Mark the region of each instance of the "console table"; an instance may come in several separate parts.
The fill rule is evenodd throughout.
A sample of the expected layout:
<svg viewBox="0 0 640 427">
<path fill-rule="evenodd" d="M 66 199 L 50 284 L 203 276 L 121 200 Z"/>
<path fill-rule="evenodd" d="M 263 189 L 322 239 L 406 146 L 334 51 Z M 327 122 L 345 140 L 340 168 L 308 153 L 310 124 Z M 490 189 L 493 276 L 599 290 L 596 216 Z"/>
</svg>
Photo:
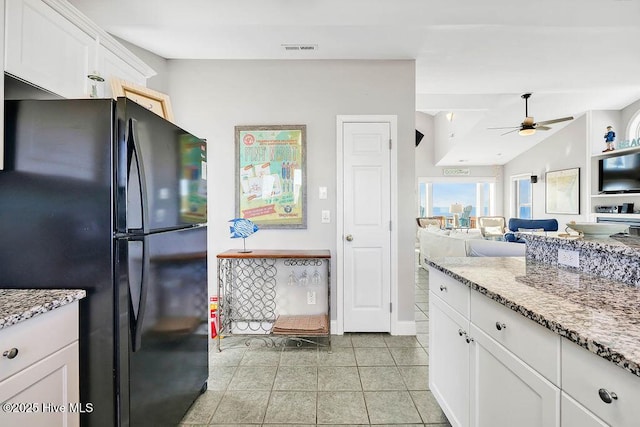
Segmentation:
<svg viewBox="0 0 640 427">
<path fill-rule="evenodd" d="M 328 341 L 328 348 L 331 352 L 330 317 L 330 272 L 331 256 L 329 250 L 254 250 L 250 252 L 243 252 L 239 250 L 228 250 L 217 255 L 218 281 L 218 350 L 221 351 L 221 335 L 247 335 L 247 346 L 252 338 L 269 339 L 276 345 L 272 337 L 279 336 L 297 341 L 298 347 L 303 342 L 318 343 L 308 338 L 315 337 L 326 337 Z M 325 304 L 317 304 L 326 298 Z"/>
</svg>

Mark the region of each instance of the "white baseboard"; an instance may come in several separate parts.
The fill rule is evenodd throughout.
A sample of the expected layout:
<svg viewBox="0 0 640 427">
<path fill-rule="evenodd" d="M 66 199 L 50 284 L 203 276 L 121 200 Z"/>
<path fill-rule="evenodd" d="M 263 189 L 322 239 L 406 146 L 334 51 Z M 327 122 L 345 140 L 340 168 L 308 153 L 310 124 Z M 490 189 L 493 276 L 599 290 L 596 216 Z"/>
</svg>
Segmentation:
<svg viewBox="0 0 640 427">
<path fill-rule="evenodd" d="M 408 336 L 416 335 L 416 326 L 415 321 L 399 321 L 395 323 L 395 327 L 392 327 L 391 335 L 410 335 Z M 338 331 L 337 324 L 337 320 L 331 320 L 331 331 L 332 335 L 343 335 L 343 331 Z"/>
<path fill-rule="evenodd" d="M 411 320 L 412 321 L 397 321 L 394 328 L 392 330 L 392 335 L 416 335 L 416 325 L 415 321 Z"/>
<path fill-rule="evenodd" d="M 330 326 L 331 334 L 334 335 L 343 335 L 343 331 L 338 331 L 338 325 L 337 320 L 331 320 L 330 322 Z"/>
</svg>

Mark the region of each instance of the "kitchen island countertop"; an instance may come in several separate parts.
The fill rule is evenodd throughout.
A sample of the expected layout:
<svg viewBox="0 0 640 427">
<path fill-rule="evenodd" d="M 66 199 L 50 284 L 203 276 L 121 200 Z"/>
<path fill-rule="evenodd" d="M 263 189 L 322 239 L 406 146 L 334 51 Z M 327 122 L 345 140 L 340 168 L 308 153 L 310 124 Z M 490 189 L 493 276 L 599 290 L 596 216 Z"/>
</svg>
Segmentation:
<svg viewBox="0 0 640 427">
<path fill-rule="evenodd" d="M 427 259 L 427 264 L 490 298 L 636 375 L 640 377 L 640 288 L 609 279 L 518 257 L 491 258 L 481 257 Z"/>
<path fill-rule="evenodd" d="M 0 330 L 33 317 L 47 312 L 81 299 L 86 296 L 86 291 L 79 289 L 0 289 Z"/>
</svg>

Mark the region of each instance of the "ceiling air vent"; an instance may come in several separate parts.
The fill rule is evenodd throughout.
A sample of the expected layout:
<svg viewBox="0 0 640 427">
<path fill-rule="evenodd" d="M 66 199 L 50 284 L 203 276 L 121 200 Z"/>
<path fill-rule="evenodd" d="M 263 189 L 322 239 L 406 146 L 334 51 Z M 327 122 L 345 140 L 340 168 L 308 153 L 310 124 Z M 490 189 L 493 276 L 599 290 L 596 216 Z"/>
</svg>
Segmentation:
<svg viewBox="0 0 640 427">
<path fill-rule="evenodd" d="M 283 47 L 285 51 L 314 51 L 318 50 L 318 45 L 316 44 L 282 44 L 281 46 Z"/>
</svg>

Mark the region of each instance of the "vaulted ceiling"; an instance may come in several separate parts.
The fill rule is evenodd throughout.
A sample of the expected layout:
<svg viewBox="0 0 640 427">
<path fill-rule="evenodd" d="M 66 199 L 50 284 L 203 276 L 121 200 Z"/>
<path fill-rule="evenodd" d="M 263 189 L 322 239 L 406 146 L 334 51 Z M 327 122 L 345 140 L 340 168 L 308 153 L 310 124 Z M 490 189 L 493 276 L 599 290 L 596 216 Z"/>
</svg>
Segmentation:
<svg viewBox="0 0 640 427">
<path fill-rule="evenodd" d="M 553 125 L 551 130 L 524 137 L 486 128 L 519 125 L 525 116 L 521 93 L 532 92 L 528 112 L 538 121 L 573 115 L 577 117 L 589 110 L 619 110 L 640 98 L 640 0 L 541 0 L 534 2 L 515 0 L 199 0 L 166 1 L 160 0 L 70 0 L 71 3 L 112 34 L 166 58 L 215 59 L 416 59 L 416 110 L 433 115 L 455 114 L 447 130 L 452 146 L 439 164 L 503 164 L 568 124 Z M 311 46 L 315 49 L 285 49 L 284 45 Z"/>
</svg>

